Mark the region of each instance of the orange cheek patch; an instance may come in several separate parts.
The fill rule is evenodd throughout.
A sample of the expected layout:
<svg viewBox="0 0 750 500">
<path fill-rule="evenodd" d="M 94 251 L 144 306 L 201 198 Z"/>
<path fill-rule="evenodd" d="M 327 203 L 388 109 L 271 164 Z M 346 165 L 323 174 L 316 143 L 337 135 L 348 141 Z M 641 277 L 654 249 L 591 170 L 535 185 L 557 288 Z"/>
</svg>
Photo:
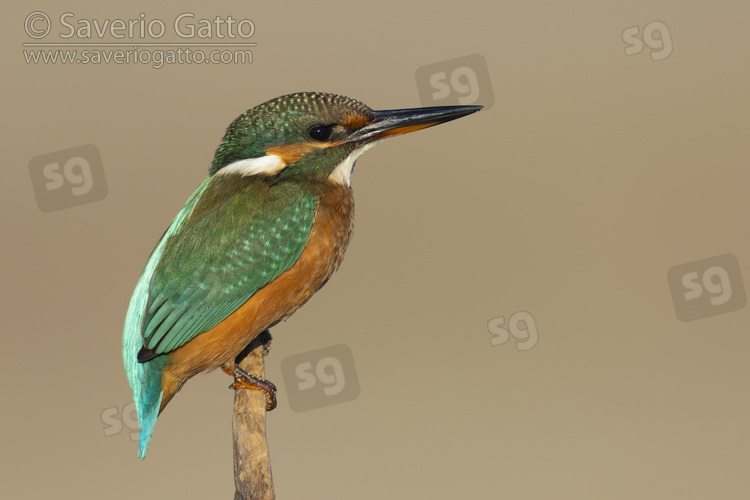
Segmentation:
<svg viewBox="0 0 750 500">
<path fill-rule="evenodd" d="M 342 126 L 349 130 L 358 129 L 370 123 L 369 121 L 365 116 L 360 114 L 350 113 L 345 116 L 341 123 Z"/>
<path fill-rule="evenodd" d="M 265 152 L 270 155 L 277 155 L 287 165 L 294 163 L 315 150 L 329 147 L 332 144 L 325 142 L 319 143 L 292 143 L 265 148 Z"/>
</svg>

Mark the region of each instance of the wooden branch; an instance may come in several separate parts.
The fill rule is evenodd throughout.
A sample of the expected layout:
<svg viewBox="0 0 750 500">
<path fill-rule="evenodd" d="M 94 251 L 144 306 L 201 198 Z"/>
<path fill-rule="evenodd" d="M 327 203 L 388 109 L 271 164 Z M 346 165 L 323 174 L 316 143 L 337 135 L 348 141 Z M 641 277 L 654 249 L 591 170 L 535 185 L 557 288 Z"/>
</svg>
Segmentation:
<svg viewBox="0 0 750 500">
<path fill-rule="evenodd" d="M 235 500 L 275 500 L 265 426 L 266 398 L 264 393 L 256 390 L 238 389 L 235 393 L 233 420 L 233 449 L 234 453 Z M 264 378 L 264 357 L 270 347 L 271 335 L 267 330 L 258 335 L 238 357 L 238 366 L 256 377 Z"/>
</svg>

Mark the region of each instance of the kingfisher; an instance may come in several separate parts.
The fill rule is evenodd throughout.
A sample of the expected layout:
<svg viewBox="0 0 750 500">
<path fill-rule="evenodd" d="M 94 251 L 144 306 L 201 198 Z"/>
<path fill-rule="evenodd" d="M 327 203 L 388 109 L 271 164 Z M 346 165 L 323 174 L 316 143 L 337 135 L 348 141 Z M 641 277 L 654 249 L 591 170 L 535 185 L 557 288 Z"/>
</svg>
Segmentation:
<svg viewBox="0 0 750 500">
<path fill-rule="evenodd" d="M 434 126 L 478 111 L 482 106 L 447 106 L 375 111 L 355 99 L 324 92 L 300 92 L 275 98 L 246 111 L 229 125 L 209 167 L 209 175 L 194 191 L 151 253 L 130 300 L 123 332 L 123 358 L 140 425 L 139 458 L 145 458 L 157 417 L 187 380 L 199 373 L 219 367 L 236 378 L 231 387 L 261 390 L 266 394 L 268 411 L 275 406 L 275 386 L 240 369 L 237 357 L 254 338 L 294 313 L 322 287 L 340 265 L 354 227 L 354 203 L 351 186 L 352 171 L 359 156 L 385 138 Z"/>
</svg>

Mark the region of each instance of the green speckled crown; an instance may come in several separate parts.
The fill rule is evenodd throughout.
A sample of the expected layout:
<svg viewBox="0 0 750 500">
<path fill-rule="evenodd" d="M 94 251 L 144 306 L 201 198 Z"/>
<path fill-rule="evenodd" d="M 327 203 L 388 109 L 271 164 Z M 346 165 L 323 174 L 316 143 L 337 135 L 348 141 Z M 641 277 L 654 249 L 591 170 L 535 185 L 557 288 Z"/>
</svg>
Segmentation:
<svg viewBox="0 0 750 500">
<path fill-rule="evenodd" d="M 296 140 L 311 126 L 321 124 L 330 124 L 338 122 L 348 113 L 354 112 L 373 117 L 373 111 L 366 104 L 351 98 L 331 93 L 315 92 L 299 92 L 278 97 L 257 106 L 245 112 L 230 124 L 210 166 L 209 174 L 213 175 L 221 168 L 237 160 L 265 156 L 264 147 L 282 144 Z"/>
</svg>

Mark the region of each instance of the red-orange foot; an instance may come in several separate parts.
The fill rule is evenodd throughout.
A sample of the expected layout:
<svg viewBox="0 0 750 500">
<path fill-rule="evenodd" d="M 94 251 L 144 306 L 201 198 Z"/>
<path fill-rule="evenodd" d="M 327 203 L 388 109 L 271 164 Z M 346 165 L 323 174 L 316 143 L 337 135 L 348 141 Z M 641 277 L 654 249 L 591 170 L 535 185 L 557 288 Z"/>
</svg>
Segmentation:
<svg viewBox="0 0 750 500">
<path fill-rule="evenodd" d="M 276 408 L 277 404 L 276 393 L 276 386 L 269 381 L 250 374 L 235 364 L 222 365 L 221 369 L 229 375 L 233 376 L 236 380 L 228 387 L 235 390 L 241 388 L 251 389 L 260 391 L 264 393 L 266 397 L 266 410 L 270 411 Z"/>
</svg>

